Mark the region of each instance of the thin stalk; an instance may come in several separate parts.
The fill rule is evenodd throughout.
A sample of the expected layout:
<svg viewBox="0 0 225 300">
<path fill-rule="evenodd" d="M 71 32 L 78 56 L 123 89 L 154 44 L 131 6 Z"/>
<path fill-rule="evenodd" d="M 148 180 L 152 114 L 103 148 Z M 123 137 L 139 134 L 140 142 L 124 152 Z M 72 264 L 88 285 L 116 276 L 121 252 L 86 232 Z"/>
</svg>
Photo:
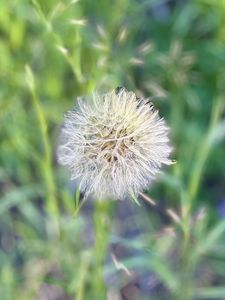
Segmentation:
<svg viewBox="0 0 225 300">
<path fill-rule="evenodd" d="M 222 104 L 223 98 L 219 96 L 219 97 L 215 99 L 215 103 L 213 107 L 210 122 L 208 131 L 205 138 L 203 140 L 200 144 L 200 148 L 197 154 L 197 156 L 196 160 L 194 164 L 194 168 L 190 180 L 187 192 L 189 200 L 189 206 L 187 212 L 191 210 L 191 207 L 194 200 L 198 192 L 201 181 L 202 175 L 206 161 L 207 160 L 212 148 L 211 137 L 213 131 L 214 131 L 215 127 L 218 123 L 222 110 Z"/>
<path fill-rule="evenodd" d="M 80 282 L 77 289 L 76 298 L 74 299 L 79 300 L 85 300 L 85 286 L 87 282 L 87 280 L 90 264 L 90 256 L 88 252 L 88 255 L 84 255 L 81 262 L 80 273 Z"/>
<path fill-rule="evenodd" d="M 92 300 L 106 300 L 106 289 L 103 274 L 104 276 L 104 265 L 106 256 L 108 241 L 108 230 L 110 226 L 110 217 L 109 212 L 110 206 L 110 202 L 106 201 L 96 201 L 95 206 L 94 220 L 95 228 L 95 245 L 93 253 L 93 271 L 94 275 L 92 280 L 93 288 L 93 295 Z"/>
<path fill-rule="evenodd" d="M 202 174 L 204 170 L 205 163 L 210 153 L 212 147 L 211 138 L 212 133 L 216 126 L 220 117 L 222 101 L 221 103 L 222 98 L 218 97 L 215 102 L 212 112 L 208 131 L 206 136 L 200 144 L 201 146 L 198 153 L 194 166 L 193 172 L 186 192 L 182 196 L 182 219 L 183 237 L 181 255 L 181 269 L 180 282 L 177 295 L 179 300 L 182 298 L 184 300 L 189 300 L 193 299 L 193 292 L 192 287 L 194 286 L 193 277 L 194 270 L 195 266 L 195 260 L 192 254 L 193 252 L 191 240 L 191 231 L 190 223 L 191 213 L 193 202 L 198 192 L 200 186 Z"/>
<path fill-rule="evenodd" d="M 36 12 L 39 17 L 40 20 L 43 24 L 46 29 L 48 34 L 52 39 L 56 47 L 63 55 L 67 62 L 71 68 L 75 76 L 77 81 L 81 84 L 84 83 L 84 77 L 82 73 L 81 62 L 81 42 L 80 30 L 78 26 L 72 25 L 75 26 L 75 39 L 74 50 L 72 56 L 68 53 L 67 49 L 64 48 L 62 39 L 61 39 L 60 35 L 55 32 L 54 31 L 53 26 L 50 19 L 45 15 L 42 9 L 40 4 L 35 0 L 32 0 L 33 5 Z"/>
<path fill-rule="evenodd" d="M 38 125 L 39 125 L 40 136 L 41 142 L 43 146 L 43 158 L 41 162 L 43 176 L 45 181 L 47 192 L 48 198 L 46 204 L 46 208 L 50 216 L 56 218 L 59 214 L 59 210 L 57 201 L 56 196 L 56 188 L 55 181 L 53 173 L 52 160 L 52 152 L 51 145 L 49 140 L 48 131 L 48 124 L 46 119 L 38 97 L 36 91 L 35 82 L 34 77 L 32 71 L 28 65 L 26 67 L 27 82 L 30 90 L 32 103 L 37 116 Z M 54 228 L 55 231 L 60 228 Z"/>
</svg>

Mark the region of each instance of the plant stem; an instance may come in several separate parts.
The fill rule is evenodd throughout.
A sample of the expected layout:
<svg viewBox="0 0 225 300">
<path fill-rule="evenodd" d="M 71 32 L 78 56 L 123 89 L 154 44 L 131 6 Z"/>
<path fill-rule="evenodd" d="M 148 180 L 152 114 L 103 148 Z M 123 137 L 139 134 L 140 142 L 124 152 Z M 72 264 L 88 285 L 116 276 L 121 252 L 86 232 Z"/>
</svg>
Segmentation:
<svg viewBox="0 0 225 300">
<path fill-rule="evenodd" d="M 32 102 L 37 116 L 38 126 L 39 124 L 40 135 L 43 147 L 43 159 L 40 160 L 41 169 L 44 180 L 46 185 L 47 193 L 48 198 L 46 204 L 46 209 L 49 215 L 52 219 L 49 225 L 50 225 L 51 234 L 57 235 L 58 237 L 59 231 L 59 225 L 57 220 L 56 220 L 59 214 L 59 210 L 56 195 L 56 188 L 55 181 L 53 173 L 52 160 L 52 152 L 51 145 L 49 140 L 48 131 L 48 124 L 36 92 L 35 82 L 34 77 L 32 71 L 29 66 L 26 66 L 26 72 L 28 85 L 30 89 L 31 97 Z"/>
<path fill-rule="evenodd" d="M 93 273 L 94 271 L 93 282 L 93 300 L 106 300 L 106 289 L 104 280 L 103 275 L 103 268 L 105 260 L 105 254 L 107 250 L 108 240 L 108 229 L 110 225 L 110 217 L 109 212 L 110 206 L 110 202 L 106 201 L 96 201 L 95 206 L 94 220 L 95 226 L 95 246 L 93 256 L 93 260 L 94 260 L 93 264 L 94 268 Z"/>
</svg>

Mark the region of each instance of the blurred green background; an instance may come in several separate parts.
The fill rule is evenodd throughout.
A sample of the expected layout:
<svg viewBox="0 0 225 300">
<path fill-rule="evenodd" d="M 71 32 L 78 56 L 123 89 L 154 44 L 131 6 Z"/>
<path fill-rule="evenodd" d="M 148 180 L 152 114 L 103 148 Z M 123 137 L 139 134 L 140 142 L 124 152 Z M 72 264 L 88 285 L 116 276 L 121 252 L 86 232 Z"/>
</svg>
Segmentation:
<svg viewBox="0 0 225 300">
<path fill-rule="evenodd" d="M 225 77 L 225 0 L 135 0 L 96 1 L 90 0 L 71 1 L 47 0 L 1 0 L 0 5 L 0 213 L 0 299 L 5 300 L 35 299 L 42 300 L 61 300 L 176 299 L 181 300 L 200 299 L 225 299 Z M 178 162 L 168 169 L 145 194 L 158 204 L 154 207 L 141 197 L 138 204 L 129 199 L 117 202 L 84 202 L 74 183 L 69 182 L 69 173 L 57 164 L 55 155 L 64 112 L 73 107 L 77 97 L 90 94 L 95 90 L 102 92 L 111 90 L 121 85 L 151 99 L 171 128 L 171 139 L 174 147 L 173 158 Z"/>
</svg>

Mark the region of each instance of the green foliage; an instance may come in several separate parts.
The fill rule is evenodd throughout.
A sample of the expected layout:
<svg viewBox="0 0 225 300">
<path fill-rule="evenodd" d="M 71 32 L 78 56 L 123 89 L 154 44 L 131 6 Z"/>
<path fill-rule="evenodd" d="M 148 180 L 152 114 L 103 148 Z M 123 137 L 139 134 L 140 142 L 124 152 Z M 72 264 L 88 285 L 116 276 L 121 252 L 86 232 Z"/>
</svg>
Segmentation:
<svg viewBox="0 0 225 300">
<path fill-rule="evenodd" d="M 46 0 L 11 0 L 0 3 L 0 163 L 0 219 L 0 293 L 5 300 L 18 299 L 46 299 L 48 292 L 58 296 L 53 299 L 115 299 L 141 270 L 151 273 L 161 288 L 158 294 L 153 293 L 133 295 L 131 299 L 225 299 L 225 221 L 218 214 L 218 202 L 224 197 L 225 165 L 224 147 L 225 143 L 225 46 L 224 42 L 225 20 L 225 1 L 194 0 L 180 1 L 171 9 L 166 1 L 90 0 L 70 1 Z M 70 186 L 68 174 L 56 162 L 55 153 L 64 112 L 73 106 L 77 96 L 91 94 L 94 90 L 107 91 L 121 85 L 151 98 L 171 127 L 171 137 L 174 148 L 173 156 L 176 161 L 146 194 L 156 202 L 147 202 L 141 197 L 129 202 L 135 214 L 124 221 L 117 216 L 117 202 L 86 203 L 74 186 Z M 138 252 L 135 256 L 124 255 L 123 259 L 117 258 L 109 247 L 112 243 L 117 244 L 131 252 Z M 142 234 L 131 238 L 119 237 L 123 227 L 141 228 Z M 168 13 L 157 17 L 160 3 L 169 9 Z M 107 277 L 116 277 L 115 283 L 107 283 Z"/>
</svg>

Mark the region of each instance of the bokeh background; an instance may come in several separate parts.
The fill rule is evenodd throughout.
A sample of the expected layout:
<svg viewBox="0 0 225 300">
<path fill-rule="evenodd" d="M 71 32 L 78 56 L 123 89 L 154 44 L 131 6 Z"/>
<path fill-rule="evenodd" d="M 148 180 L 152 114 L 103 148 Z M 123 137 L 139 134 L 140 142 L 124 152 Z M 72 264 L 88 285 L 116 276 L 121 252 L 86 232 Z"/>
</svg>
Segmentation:
<svg viewBox="0 0 225 300">
<path fill-rule="evenodd" d="M 169 299 L 174 300 L 225 299 L 225 0 L 117 0 L 113 1 L 73 0 L 0 0 L 0 221 L 0 299 L 5 300 L 70 300 Z M 64 112 L 75 105 L 77 97 L 91 94 L 96 89 L 101 92 L 109 91 L 118 86 L 123 86 L 151 99 L 171 128 L 171 140 L 174 147 L 173 158 L 177 163 L 165 170 L 143 198 L 120 201 L 84 201 L 74 182 L 70 182 L 68 172 L 57 164 L 56 151 Z M 155 201 L 156 205 L 151 205 L 149 198 Z"/>
</svg>

